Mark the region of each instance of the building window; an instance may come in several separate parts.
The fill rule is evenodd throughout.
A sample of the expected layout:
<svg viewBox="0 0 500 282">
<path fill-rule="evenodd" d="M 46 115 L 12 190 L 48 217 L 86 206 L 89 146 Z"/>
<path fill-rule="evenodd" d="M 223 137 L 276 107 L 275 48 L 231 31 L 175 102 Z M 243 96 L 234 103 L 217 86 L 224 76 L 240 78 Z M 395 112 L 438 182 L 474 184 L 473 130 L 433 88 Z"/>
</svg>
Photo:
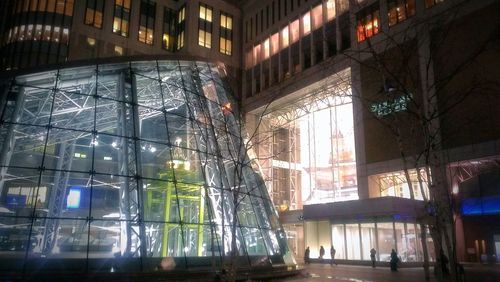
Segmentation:
<svg viewBox="0 0 500 282">
<path fill-rule="evenodd" d="M 120 56 L 124 55 L 123 54 L 123 47 L 119 46 L 115 46 L 114 49 L 115 55 Z"/>
<path fill-rule="evenodd" d="M 411 182 L 412 191 L 410 193 L 410 185 L 409 185 L 404 171 L 398 171 L 392 172 L 369 176 L 369 188 L 371 197 L 398 197 L 412 199 L 412 193 L 413 195 L 413 199 L 418 200 L 423 200 L 429 197 L 428 186 L 428 178 L 425 169 L 419 169 L 418 174 L 416 169 L 408 169 L 408 175 Z"/>
<path fill-rule="evenodd" d="M 327 10 L 327 21 L 330 21 L 334 19 L 336 14 L 335 7 L 335 0 L 328 0 L 326 4 Z"/>
<path fill-rule="evenodd" d="M 177 20 L 177 28 L 176 26 L 177 32 L 177 39 L 176 43 L 177 45 L 177 50 L 181 49 L 184 45 L 185 29 L 185 15 L 186 9 L 184 5 L 179 11 L 178 13 Z"/>
<path fill-rule="evenodd" d="M 357 42 L 361 42 L 371 37 L 379 32 L 379 23 L 380 19 L 378 2 L 374 5 L 372 5 L 358 12 L 356 17 L 357 19 L 356 34 L 357 32 Z"/>
<path fill-rule="evenodd" d="M 153 40 L 155 16 L 156 7 L 156 3 L 150 0 L 141 0 L 140 10 L 139 31 L 138 40 L 141 42 L 149 45 L 153 45 L 154 40 Z"/>
<path fill-rule="evenodd" d="M 200 3 L 199 10 L 199 34 L 198 43 L 199 45 L 207 48 L 211 48 L 212 32 L 212 19 L 213 11 L 212 7 L 202 3 Z"/>
<path fill-rule="evenodd" d="M 439 3 L 444 2 L 444 0 L 425 0 L 425 7 L 428 8 L 429 8 Z"/>
<path fill-rule="evenodd" d="M 86 10 L 85 15 L 85 19 L 84 23 L 91 26 L 102 29 L 103 18 L 104 6 L 104 0 L 87 0 Z"/>
<path fill-rule="evenodd" d="M 93 47 L 96 45 L 96 39 L 89 37 L 87 37 L 86 41 L 88 45 L 88 46 Z"/>
<path fill-rule="evenodd" d="M 311 32 L 311 19 L 310 12 L 308 12 L 302 16 L 302 17 L 303 35 L 305 36 Z"/>
<path fill-rule="evenodd" d="M 164 8 L 163 28 L 162 45 L 163 48 L 169 51 L 174 51 L 174 43 L 176 34 L 175 33 L 175 28 L 176 20 L 175 22 L 176 12 L 173 10 L 168 8 Z"/>
<path fill-rule="evenodd" d="M 232 38 L 233 22 L 233 18 L 229 15 L 222 12 L 221 11 L 220 22 L 220 52 L 227 55 L 231 55 L 232 53 Z"/>
<path fill-rule="evenodd" d="M 18 4 L 12 6 L 12 13 L 14 14 L 22 12 L 29 12 L 27 11 L 36 12 L 48 12 L 52 13 L 63 14 L 67 16 L 72 16 L 73 12 L 74 0 L 49 0 L 47 4 L 47 0 L 26 0 L 22 1 L 17 1 Z"/>
<path fill-rule="evenodd" d="M 130 14 L 130 0 L 115 0 L 115 4 L 113 24 L 113 33 L 118 34 L 125 37 L 128 37 L 129 30 Z"/>
<path fill-rule="evenodd" d="M 298 41 L 299 39 L 299 20 L 297 19 L 289 24 L 290 36 L 290 44 L 292 44 Z"/>
<path fill-rule="evenodd" d="M 323 14 L 322 5 L 319 5 L 314 8 L 313 8 L 311 13 L 312 15 L 312 24 L 313 30 L 315 30 L 321 27 L 323 23 Z"/>
<path fill-rule="evenodd" d="M 271 35 L 271 56 L 274 55 L 278 53 L 280 49 L 279 48 L 279 33 L 274 33 L 276 34 Z"/>
<path fill-rule="evenodd" d="M 289 46 L 289 30 L 288 25 L 281 30 L 281 34 L 282 48 L 283 49 Z"/>
<path fill-rule="evenodd" d="M 260 129 L 258 133 L 261 147 L 257 150 L 258 158 L 267 160 L 261 167 L 263 176 L 267 179 L 273 195 L 274 205 L 287 205 L 288 210 L 302 209 L 304 205 L 353 200 L 358 198 L 354 134 L 354 113 L 351 98 L 343 97 L 329 100 L 328 105 L 321 102 L 330 99 L 327 92 L 316 92 L 306 104 L 290 101 L 290 106 L 283 106 L 277 111 L 273 111 L 261 117 L 263 122 L 272 126 Z M 309 112 L 305 115 L 301 110 L 306 106 Z"/>
<path fill-rule="evenodd" d="M 389 26 L 392 26 L 407 19 L 415 14 L 415 0 L 388 0 L 387 4 L 388 6 L 388 20 Z"/>
</svg>

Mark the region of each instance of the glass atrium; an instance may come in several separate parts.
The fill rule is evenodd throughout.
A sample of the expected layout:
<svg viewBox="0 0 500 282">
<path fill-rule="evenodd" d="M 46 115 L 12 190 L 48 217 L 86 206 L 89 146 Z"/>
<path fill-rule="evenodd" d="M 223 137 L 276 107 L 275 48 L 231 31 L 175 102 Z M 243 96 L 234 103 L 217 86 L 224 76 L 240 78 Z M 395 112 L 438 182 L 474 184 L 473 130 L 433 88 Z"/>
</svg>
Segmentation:
<svg viewBox="0 0 500 282">
<path fill-rule="evenodd" d="M 87 262 L 73 268 L 103 268 L 120 261 L 133 261 L 126 271 L 154 269 L 169 264 L 164 268 L 181 268 L 222 265 L 231 258 L 241 266 L 295 264 L 287 245 L 286 238 L 261 176 L 248 156 L 239 116 L 220 67 L 206 62 L 142 61 L 67 68 L 19 76 L 5 80 L 1 103 L 0 148 L 0 259 L 5 267 L 26 269 L 32 259 L 44 259 L 46 264 L 55 259 L 80 259 Z"/>
</svg>

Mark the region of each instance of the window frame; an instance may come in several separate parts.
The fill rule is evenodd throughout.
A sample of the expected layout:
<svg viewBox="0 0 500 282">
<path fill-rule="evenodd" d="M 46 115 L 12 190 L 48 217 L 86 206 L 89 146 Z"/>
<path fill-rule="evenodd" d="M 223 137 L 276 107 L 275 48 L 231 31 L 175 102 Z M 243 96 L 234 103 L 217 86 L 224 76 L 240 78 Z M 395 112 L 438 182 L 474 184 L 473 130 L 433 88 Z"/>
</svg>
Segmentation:
<svg viewBox="0 0 500 282">
<path fill-rule="evenodd" d="M 125 37 L 129 37 L 130 24 L 131 8 L 131 0 L 115 0 L 114 5 L 113 23 L 112 30 L 113 33 Z M 118 18 L 119 22 L 119 29 L 118 27 L 115 31 L 115 23 Z M 129 3 L 128 8 L 124 5 L 126 1 L 127 2 Z M 122 5 L 119 5 L 118 2 L 122 2 Z M 124 22 L 126 22 L 126 26 L 124 28 Z"/>
<path fill-rule="evenodd" d="M 213 7 L 210 6 L 204 3 L 200 2 L 199 4 L 198 23 L 198 46 L 205 47 L 203 48 L 212 49 L 213 20 Z M 202 10 L 204 10 L 203 16 L 202 14 Z M 207 16 L 210 15 L 210 17 Z"/>
<path fill-rule="evenodd" d="M 231 56 L 232 56 L 233 42 L 233 35 L 234 21 L 233 16 L 229 14 L 222 11 L 221 10 L 219 18 L 220 19 L 219 30 L 219 52 L 226 55 Z M 230 21 L 230 27 L 228 27 L 229 23 Z M 224 23 L 223 24 L 223 19 L 225 19 Z"/>
<path fill-rule="evenodd" d="M 95 28 L 102 29 L 103 27 L 103 22 L 105 5 L 105 1 L 103 0 L 87 0 L 86 3 L 84 17 L 84 24 Z M 100 22 L 97 20 L 100 19 Z M 100 5 L 100 7 L 97 6 Z M 100 10 L 97 9 L 100 8 Z"/>
</svg>

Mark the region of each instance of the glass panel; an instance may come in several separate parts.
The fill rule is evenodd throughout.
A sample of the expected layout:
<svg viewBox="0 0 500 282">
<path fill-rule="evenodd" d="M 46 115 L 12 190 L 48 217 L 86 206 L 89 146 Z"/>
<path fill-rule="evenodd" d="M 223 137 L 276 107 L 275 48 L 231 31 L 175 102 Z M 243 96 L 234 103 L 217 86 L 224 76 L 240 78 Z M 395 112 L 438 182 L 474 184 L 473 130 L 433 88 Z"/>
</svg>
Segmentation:
<svg viewBox="0 0 500 282">
<path fill-rule="evenodd" d="M 406 262 L 408 258 L 409 254 L 406 253 L 409 252 L 409 244 L 408 239 L 406 235 L 405 228 L 405 223 L 395 222 L 395 234 L 397 242 L 396 241 L 397 248 L 396 252 L 398 253 L 398 257 L 400 257 L 403 262 Z"/>
<path fill-rule="evenodd" d="M 417 234 L 415 228 L 415 223 L 406 223 L 406 228 L 405 232 L 401 234 L 402 238 L 401 239 L 402 246 L 399 254 L 400 254 L 402 261 L 411 262 L 419 261 L 423 261 L 422 256 L 421 250 L 420 234 Z"/>
<path fill-rule="evenodd" d="M 378 249 L 379 260 L 389 262 L 390 258 L 391 250 L 395 248 L 394 231 L 392 222 L 387 223 L 377 223 L 378 239 L 378 243 L 379 251 Z"/>
<path fill-rule="evenodd" d="M 289 24 L 290 34 L 290 44 L 292 44 L 298 41 L 299 37 L 299 21 L 298 19 Z"/>
<path fill-rule="evenodd" d="M 312 21 L 312 26 L 314 30 L 317 29 L 322 26 L 323 22 L 323 6 L 320 4 L 312 9 L 311 15 Z"/>
<path fill-rule="evenodd" d="M 361 258 L 361 254 L 360 237 L 359 228 L 358 224 L 346 224 L 345 226 L 346 230 L 347 250 L 347 259 L 352 260 L 360 260 Z"/>
<path fill-rule="evenodd" d="M 304 35 L 306 35 L 310 33 L 311 29 L 311 17 L 310 12 L 308 12 L 302 16 L 303 36 Z"/>
<path fill-rule="evenodd" d="M 119 221 L 103 220 L 97 220 L 92 222 L 91 221 L 90 232 L 88 235 L 88 239 L 84 239 L 83 242 L 88 242 L 89 258 L 113 258 L 117 252 L 120 252 L 120 248 L 121 244 L 120 241 L 122 233 L 121 226 Z"/>
<path fill-rule="evenodd" d="M 3 183 L 0 200 L 8 206 L 0 211 L 0 221 L 8 231 L 0 235 L 0 248 L 21 253 L 27 249 L 35 256 L 46 253 L 48 258 L 89 258 L 81 267 L 106 269 L 127 260 L 114 258 L 155 257 L 181 261 L 183 257 L 211 256 L 232 253 L 231 239 L 235 236 L 241 261 L 283 263 L 294 263 L 286 245 L 286 238 L 270 199 L 262 177 L 249 165 L 242 166 L 239 175 L 233 169 L 248 160 L 246 153 L 239 155 L 234 152 L 243 141 L 236 109 L 232 109 L 233 98 L 229 97 L 215 65 L 199 62 L 144 62 L 122 64 L 91 66 L 23 76 L 13 79 L 24 91 L 24 103 L 18 116 L 9 117 L 15 139 L 13 154 L 2 173 Z M 325 222 L 317 226 L 325 235 L 318 240 L 326 246 L 329 242 L 329 223 Z M 18 223 L 33 227 L 31 235 L 18 228 L 15 235 L 10 227 Z M 233 221 L 238 228 L 234 235 L 231 231 Z M 168 264 L 168 260 L 159 260 L 163 269 Z M 102 266 L 96 259 L 107 258 Z M 32 212 L 37 214 L 32 226 Z M 23 119 L 23 125 L 14 123 Z M 58 90 L 52 97 L 53 87 Z M 187 260 L 194 265 L 197 260 Z M 237 187 L 239 194 L 232 193 Z M 157 78 L 160 73 L 161 84 Z"/>
<path fill-rule="evenodd" d="M 346 255 L 345 240 L 344 225 L 340 224 L 336 225 L 332 225 L 332 243 L 336 250 L 336 256 L 335 254 L 336 259 L 347 259 Z"/>
<path fill-rule="evenodd" d="M 362 253 L 362 260 L 371 260 L 370 255 L 370 251 L 372 248 L 376 249 L 376 233 L 375 224 L 373 223 L 364 223 L 362 224 L 361 225 L 361 229 Z"/>
</svg>

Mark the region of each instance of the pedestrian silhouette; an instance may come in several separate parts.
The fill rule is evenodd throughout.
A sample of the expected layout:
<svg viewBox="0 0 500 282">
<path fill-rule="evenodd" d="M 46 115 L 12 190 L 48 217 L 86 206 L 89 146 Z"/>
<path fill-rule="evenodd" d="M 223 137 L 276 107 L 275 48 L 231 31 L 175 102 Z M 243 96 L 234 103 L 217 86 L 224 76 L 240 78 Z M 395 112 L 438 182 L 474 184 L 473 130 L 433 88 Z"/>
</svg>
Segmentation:
<svg viewBox="0 0 500 282">
<path fill-rule="evenodd" d="M 392 249 L 390 257 L 390 263 L 391 271 L 397 271 L 397 266 L 399 259 L 395 250 L 393 249 Z"/>
<path fill-rule="evenodd" d="M 305 251 L 304 256 L 304 260 L 305 264 L 309 264 L 310 252 L 309 246 L 308 246 Z"/>
<path fill-rule="evenodd" d="M 323 246 L 320 246 L 320 252 L 319 259 L 322 260 L 325 254 L 325 250 Z"/>
<path fill-rule="evenodd" d="M 372 263 L 372 267 L 375 268 L 376 255 L 376 251 L 373 247 L 370 251 L 370 256 Z"/>
<path fill-rule="evenodd" d="M 330 252 L 331 256 L 331 263 L 329 264 L 333 265 L 335 262 L 336 266 L 337 264 L 335 261 L 335 257 L 336 251 L 334 247 L 335 246 L 331 246 Z"/>
</svg>

